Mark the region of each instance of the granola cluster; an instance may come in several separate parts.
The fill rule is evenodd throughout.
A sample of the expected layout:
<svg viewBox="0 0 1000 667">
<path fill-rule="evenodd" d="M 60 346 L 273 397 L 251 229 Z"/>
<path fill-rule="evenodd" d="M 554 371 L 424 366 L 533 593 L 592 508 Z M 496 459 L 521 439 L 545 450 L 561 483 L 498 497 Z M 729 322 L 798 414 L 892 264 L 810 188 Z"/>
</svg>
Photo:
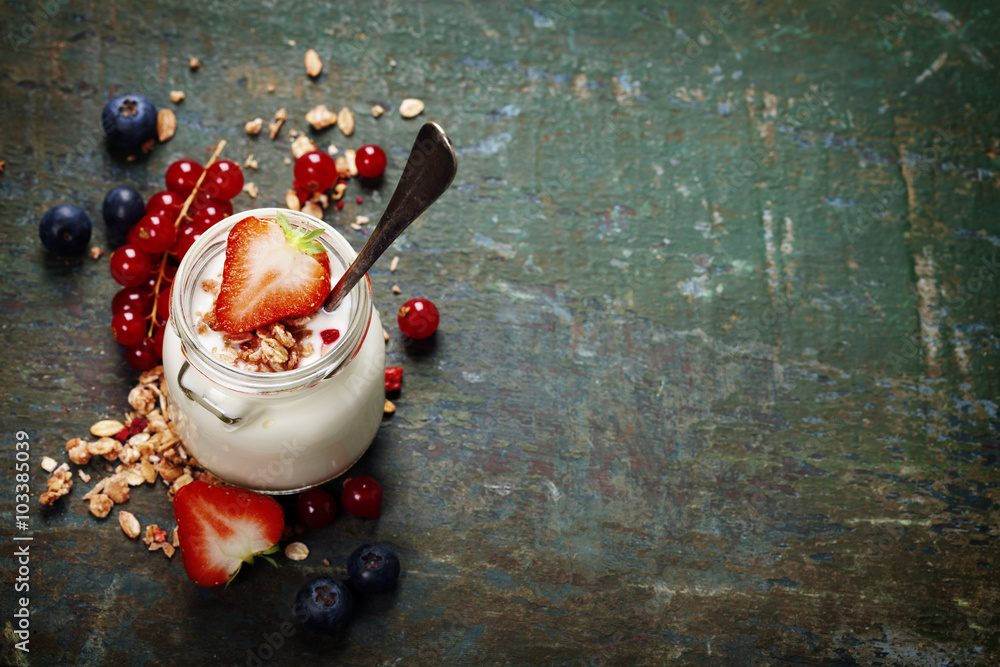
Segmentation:
<svg viewBox="0 0 1000 667">
<path fill-rule="evenodd" d="M 313 331 L 305 326 L 311 318 L 306 316 L 288 318 L 247 333 L 231 334 L 220 329 L 217 321 L 214 301 L 212 308 L 201 316 L 196 324 L 198 333 L 204 336 L 209 330 L 222 332 L 225 347 L 212 349 L 212 354 L 225 363 L 254 372 L 280 372 L 296 369 L 302 358 L 310 356 L 315 352 L 313 344 L 307 340 Z M 212 294 L 217 300 L 220 284 L 216 279 L 204 279 L 201 286 L 203 290 Z"/>
<path fill-rule="evenodd" d="M 90 513 L 99 518 L 106 518 L 115 506 L 129 501 L 131 487 L 155 483 L 159 478 L 168 488 L 168 496 L 172 499 L 177 490 L 196 479 L 219 483 L 213 475 L 199 468 L 196 460 L 187 453 L 169 418 L 168 396 L 162 365 L 141 374 L 139 384 L 129 392 L 128 401 L 132 410 L 125 415 L 124 421 L 102 420 L 91 426 L 90 432 L 96 439 L 72 438 L 65 445 L 70 461 L 79 466 L 87 465 L 97 457 L 103 458 L 106 474 L 81 498 L 88 502 Z M 47 483 L 48 488 L 39 499 L 42 505 L 51 505 L 70 492 L 73 485 L 73 474 L 66 462 L 56 467 L 54 461 L 46 456 L 41 465 L 52 474 Z M 161 550 L 171 558 L 176 544 L 176 530 L 172 542 L 167 541 L 165 532 L 154 525 L 146 528 L 147 545 L 151 551 Z M 129 538 L 139 537 L 140 529 L 139 521 L 131 512 L 119 511 L 117 519 L 122 530 Z M 77 468 L 77 476 L 86 484 L 92 477 L 82 468 Z"/>
</svg>

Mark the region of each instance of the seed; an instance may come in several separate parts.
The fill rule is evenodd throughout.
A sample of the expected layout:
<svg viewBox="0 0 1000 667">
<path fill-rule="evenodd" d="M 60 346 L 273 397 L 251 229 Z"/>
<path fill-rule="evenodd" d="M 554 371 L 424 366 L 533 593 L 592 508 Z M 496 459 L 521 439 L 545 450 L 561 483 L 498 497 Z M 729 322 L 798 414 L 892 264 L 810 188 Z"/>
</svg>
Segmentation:
<svg viewBox="0 0 1000 667">
<path fill-rule="evenodd" d="M 322 62 L 317 52 L 310 48 L 305 55 L 305 66 L 307 74 L 311 77 L 318 77 L 322 71 Z"/>
<path fill-rule="evenodd" d="M 91 434 L 98 437 L 108 437 L 113 436 L 125 427 L 121 422 L 114 420 L 102 420 L 92 425 L 90 429 Z"/>
<path fill-rule="evenodd" d="M 350 137 L 353 133 L 355 124 L 353 114 L 349 108 L 345 107 L 338 112 L 337 121 L 338 126 L 343 134 Z"/>
<path fill-rule="evenodd" d="M 118 521 L 121 528 L 126 535 L 131 539 L 138 537 L 141 531 L 141 526 L 138 520 L 131 512 L 125 511 L 118 511 Z"/>
<path fill-rule="evenodd" d="M 166 142 L 175 135 L 177 123 L 175 114 L 171 109 L 165 108 L 159 111 L 157 117 L 157 131 L 159 142 Z"/>
<path fill-rule="evenodd" d="M 425 106 L 423 101 L 415 98 L 406 98 L 401 104 L 399 109 L 400 113 L 403 118 L 412 118 L 417 116 L 423 111 Z"/>
</svg>

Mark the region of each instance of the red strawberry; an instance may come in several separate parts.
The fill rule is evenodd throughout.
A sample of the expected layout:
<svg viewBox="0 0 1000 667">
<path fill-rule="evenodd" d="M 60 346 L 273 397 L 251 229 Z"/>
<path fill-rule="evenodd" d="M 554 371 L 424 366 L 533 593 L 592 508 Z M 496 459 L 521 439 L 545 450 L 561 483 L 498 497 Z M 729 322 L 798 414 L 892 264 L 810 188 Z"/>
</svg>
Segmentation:
<svg viewBox="0 0 1000 667">
<path fill-rule="evenodd" d="M 215 486 L 202 481 L 194 481 L 178 490 L 173 501 L 184 567 L 190 579 L 201 586 L 212 587 L 228 583 L 239 571 L 242 563 L 253 563 L 254 556 L 269 554 L 275 552 L 284 527 L 284 512 L 278 502 L 271 497 L 232 487 Z"/>
<path fill-rule="evenodd" d="M 248 217 L 234 225 L 228 237 L 221 289 L 216 306 L 216 318 L 221 329 L 230 333 L 240 333 L 250 331 L 284 318 L 310 314 L 319 308 L 330 292 L 330 262 L 323 246 L 315 239 L 323 233 L 318 229 L 306 233 L 293 229 L 284 215 L 278 212 L 276 221 Z"/>
</svg>

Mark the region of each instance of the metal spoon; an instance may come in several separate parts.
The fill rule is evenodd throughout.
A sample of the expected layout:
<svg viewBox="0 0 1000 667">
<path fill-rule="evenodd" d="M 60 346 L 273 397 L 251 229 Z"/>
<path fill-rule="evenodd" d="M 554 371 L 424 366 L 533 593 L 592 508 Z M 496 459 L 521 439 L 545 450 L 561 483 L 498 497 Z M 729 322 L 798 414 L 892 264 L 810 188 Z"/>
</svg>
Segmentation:
<svg viewBox="0 0 1000 667">
<path fill-rule="evenodd" d="M 430 121 L 422 127 L 418 134 L 400 179 L 386 209 L 365 245 L 354 261 L 331 291 L 321 308 L 331 313 L 396 238 L 448 188 L 457 172 L 457 158 L 451 142 L 441 127 Z"/>
</svg>

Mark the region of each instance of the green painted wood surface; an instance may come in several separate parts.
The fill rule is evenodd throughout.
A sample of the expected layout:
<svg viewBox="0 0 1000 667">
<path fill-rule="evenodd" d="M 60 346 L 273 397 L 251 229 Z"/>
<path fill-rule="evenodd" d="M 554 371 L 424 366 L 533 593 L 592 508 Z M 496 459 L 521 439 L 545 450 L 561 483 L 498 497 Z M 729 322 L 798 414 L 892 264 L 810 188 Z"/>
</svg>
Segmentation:
<svg viewBox="0 0 1000 667">
<path fill-rule="evenodd" d="M 327 530 L 303 536 L 313 552 L 305 562 L 252 568 L 226 591 L 197 590 L 174 562 L 126 541 L 115 524 L 88 516 L 81 482 L 54 512 L 31 511 L 31 641 L 26 664 L 295 664 L 323 659 L 352 664 L 996 664 L 1000 657 L 1000 597 L 997 581 L 1000 234 L 997 8 L 971 0 L 941 3 L 724 1 L 632 3 L 567 0 L 563 2 L 340 2 L 305 10 L 274 2 L 144 3 L 7 2 L 0 11 L 0 160 L 3 343 L 10 359 L 1 372 L 5 454 L 19 429 L 31 434 L 34 496 L 44 488 L 41 455 L 63 457 L 63 443 L 100 418 L 120 416 L 134 378 L 109 334 L 107 259 L 63 262 L 47 256 L 36 239 L 39 215 L 56 202 L 77 203 L 94 216 L 96 244 L 107 246 L 99 209 L 104 192 L 122 182 L 155 193 L 168 163 L 226 139 L 229 159 L 258 158 L 259 205 L 280 203 L 292 178 L 287 133 L 315 103 L 355 109 L 358 130 L 346 141 L 335 128 L 317 136 L 344 148 L 371 141 L 388 148 L 393 184 L 420 121 L 402 121 L 394 107 L 406 96 L 419 96 L 457 143 L 461 170 L 450 192 L 399 241 L 400 271 L 372 270 L 376 299 L 385 314 L 415 294 L 432 297 L 444 313 L 436 347 L 421 355 L 404 349 L 395 331 L 387 355 L 407 372 L 398 408 L 359 467 L 385 483 L 386 511 L 376 523 L 341 517 Z M 345 638 L 278 637 L 296 588 L 368 539 L 397 546 L 405 567 L 398 592 L 366 604 Z M 139 89 L 178 113 L 178 135 L 143 161 L 113 160 L 99 138 L 99 109 L 114 92 Z M 14 579 L 13 454 L 2 466 L 4 624 L 11 619 Z M 364 237 L 347 226 L 356 214 L 379 215 L 391 186 L 369 193 L 352 184 L 349 204 L 330 220 L 360 247 Z M 143 487 L 127 505 L 144 523 L 173 524 L 164 490 Z M 278 141 L 247 139 L 242 123 L 285 106 L 292 117 Z M 315 83 L 304 77 L 302 55 L 316 47 L 327 68 Z M 376 121 L 366 111 L 376 101 L 391 109 Z M 184 103 L 168 104 L 171 89 L 186 90 Z M 190 54 L 203 60 L 197 74 L 185 67 Z"/>
</svg>

